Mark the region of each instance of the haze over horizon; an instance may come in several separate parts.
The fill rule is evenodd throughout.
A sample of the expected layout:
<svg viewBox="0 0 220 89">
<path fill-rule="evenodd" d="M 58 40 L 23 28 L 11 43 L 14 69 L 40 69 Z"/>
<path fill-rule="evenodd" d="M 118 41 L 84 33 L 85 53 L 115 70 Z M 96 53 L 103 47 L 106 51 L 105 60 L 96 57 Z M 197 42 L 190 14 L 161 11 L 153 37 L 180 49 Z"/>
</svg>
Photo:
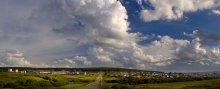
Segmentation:
<svg viewBox="0 0 220 89">
<path fill-rule="evenodd" d="M 0 7 L 0 67 L 68 67 L 116 67 L 131 68 L 151 70 L 176 71 L 220 71 L 220 8 L 220 0 L 1 0 Z"/>
</svg>

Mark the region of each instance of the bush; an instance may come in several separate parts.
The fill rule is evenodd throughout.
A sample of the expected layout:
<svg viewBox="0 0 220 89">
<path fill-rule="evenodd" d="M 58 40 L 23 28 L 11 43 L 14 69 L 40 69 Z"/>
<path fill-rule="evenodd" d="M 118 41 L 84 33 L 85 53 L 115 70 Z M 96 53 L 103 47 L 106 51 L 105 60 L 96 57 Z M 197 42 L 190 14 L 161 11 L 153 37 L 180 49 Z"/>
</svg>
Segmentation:
<svg viewBox="0 0 220 89">
<path fill-rule="evenodd" d="M 37 81 L 29 79 L 28 78 L 25 82 L 25 86 L 31 86 L 36 84 L 37 82 Z"/>
<path fill-rule="evenodd" d="M 13 89 L 29 89 L 24 86 L 19 86 Z"/>
<path fill-rule="evenodd" d="M 17 83 L 13 82 L 8 82 L 2 87 L 7 88 L 15 88 L 19 86 Z"/>
<path fill-rule="evenodd" d="M 52 87 L 52 85 L 49 81 L 43 80 L 41 81 L 39 81 L 40 88 L 41 87 Z"/>
<path fill-rule="evenodd" d="M 88 83 L 93 81 L 89 80 L 80 79 L 79 82 L 81 82 Z"/>
<path fill-rule="evenodd" d="M 102 89 L 113 89 L 110 87 L 112 86 L 106 83 L 102 83 L 101 88 Z"/>
<path fill-rule="evenodd" d="M 0 81 L 0 88 L 3 88 L 4 84 L 4 82 L 2 81 Z"/>
<path fill-rule="evenodd" d="M 48 76 L 43 76 L 42 78 L 46 80 L 50 80 L 52 79 Z"/>
<path fill-rule="evenodd" d="M 68 84 L 68 82 L 64 80 L 55 78 L 51 78 L 50 82 L 54 87 L 58 87 L 63 86 Z"/>
<path fill-rule="evenodd" d="M 55 81 L 57 82 L 52 81 L 51 83 L 54 87 L 58 87 L 62 86 L 67 85 L 67 82 L 63 81 Z"/>
<path fill-rule="evenodd" d="M 133 89 L 131 86 L 122 84 L 116 84 L 112 86 L 112 89 Z"/>
<path fill-rule="evenodd" d="M 26 84 L 26 80 L 19 80 L 15 82 L 20 85 L 25 85 Z"/>
<path fill-rule="evenodd" d="M 39 85 L 38 81 L 29 79 L 25 80 L 19 80 L 15 82 L 19 85 L 19 86 L 14 89 L 40 89 L 39 86 Z"/>
<path fill-rule="evenodd" d="M 33 75 L 36 77 L 40 77 L 40 75 Z"/>
</svg>

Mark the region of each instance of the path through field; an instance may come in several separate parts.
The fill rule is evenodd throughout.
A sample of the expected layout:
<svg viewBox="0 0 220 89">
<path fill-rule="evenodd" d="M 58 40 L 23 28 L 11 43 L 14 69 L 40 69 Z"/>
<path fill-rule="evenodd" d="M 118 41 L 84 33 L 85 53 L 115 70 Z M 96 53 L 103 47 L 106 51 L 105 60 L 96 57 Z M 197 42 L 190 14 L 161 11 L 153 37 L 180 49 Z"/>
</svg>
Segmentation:
<svg viewBox="0 0 220 89">
<path fill-rule="evenodd" d="M 103 78 L 102 79 L 103 74 L 101 73 L 100 73 L 95 82 L 90 84 L 89 85 L 78 88 L 76 89 L 99 89 L 100 84 Z"/>
</svg>

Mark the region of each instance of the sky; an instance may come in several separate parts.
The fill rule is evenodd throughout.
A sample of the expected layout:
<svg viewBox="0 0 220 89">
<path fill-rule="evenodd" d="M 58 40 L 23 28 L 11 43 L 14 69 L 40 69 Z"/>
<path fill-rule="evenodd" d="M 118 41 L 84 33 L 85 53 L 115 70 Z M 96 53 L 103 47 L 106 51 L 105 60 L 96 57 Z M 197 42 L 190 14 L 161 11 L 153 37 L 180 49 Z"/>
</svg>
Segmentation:
<svg viewBox="0 0 220 89">
<path fill-rule="evenodd" d="M 84 67 L 110 67 L 131 68 L 148 70 L 171 71 L 220 71 L 220 18 L 220 0 L 1 0 L 0 7 L 0 67 L 65 67 L 69 68 Z"/>
</svg>

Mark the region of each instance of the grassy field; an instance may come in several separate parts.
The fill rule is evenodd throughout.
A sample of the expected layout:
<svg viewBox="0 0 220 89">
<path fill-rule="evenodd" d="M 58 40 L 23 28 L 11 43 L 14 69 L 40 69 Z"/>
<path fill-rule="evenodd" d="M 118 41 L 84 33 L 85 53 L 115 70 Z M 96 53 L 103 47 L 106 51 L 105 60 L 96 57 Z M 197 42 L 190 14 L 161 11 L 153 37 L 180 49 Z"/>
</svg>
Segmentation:
<svg viewBox="0 0 220 89">
<path fill-rule="evenodd" d="M 73 89 L 82 86 L 86 85 L 96 80 L 97 75 L 63 75 L 45 74 L 27 73 L 28 74 L 16 73 L 0 72 L 0 89 Z"/>
<path fill-rule="evenodd" d="M 169 83 L 164 83 L 148 84 L 139 84 L 133 85 L 117 83 L 108 83 L 104 82 L 101 89 L 220 89 L 220 79 L 210 79 L 212 80 L 208 80 L 194 81 L 179 82 Z M 106 77 L 105 76 L 104 81 L 108 81 L 117 80 L 117 78 L 113 77 Z"/>
<path fill-rule="evenodd" d="M 213 79 L 211 80 L 194 81 L 184 82 L 170 83 L 166 83 L 156 84 L 140 85 L 141 86 L 148 86 L 152 88 L 161 89 L 220 89 L 220 79 Z"/>
<path fill-rule="evenodd" d="M 105 75 L 103 80 L 106 81 L 116 81 L 120 79 L 116 77 L 112 77 L 108 76 L 109 77 L 106 76 Z"/>
</svg>

